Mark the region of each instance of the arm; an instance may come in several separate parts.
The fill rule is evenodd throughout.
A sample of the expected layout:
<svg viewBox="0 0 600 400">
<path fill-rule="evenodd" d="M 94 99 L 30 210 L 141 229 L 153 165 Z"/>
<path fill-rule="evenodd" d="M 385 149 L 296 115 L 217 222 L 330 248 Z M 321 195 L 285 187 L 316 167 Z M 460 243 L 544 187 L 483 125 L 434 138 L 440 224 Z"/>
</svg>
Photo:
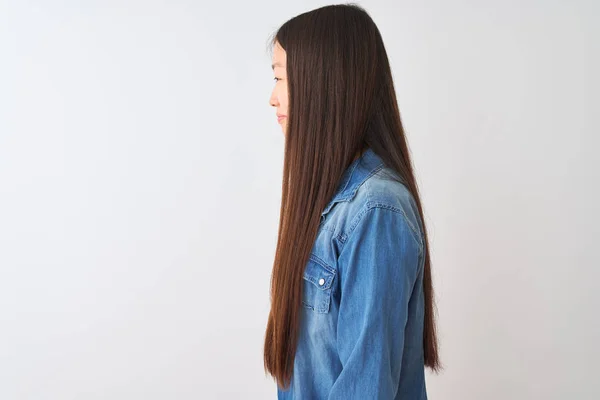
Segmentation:
<svg viewBox="0 0 600 400">
<path fill-rule="evenodd" d="M 341 295 L 337 325 L 337 346 L 342 368 L 329 394 L 329 399 L 393 399 L 397 391 L 400 378 L 404 341 L 404 332 L 408 316 L 408 304 L 418 273 L 421 245 L 401 212 L 386 208 L 375 207 L 367 210 L 349 236 L 340 254 L 338 261 Z"/>
</svg>

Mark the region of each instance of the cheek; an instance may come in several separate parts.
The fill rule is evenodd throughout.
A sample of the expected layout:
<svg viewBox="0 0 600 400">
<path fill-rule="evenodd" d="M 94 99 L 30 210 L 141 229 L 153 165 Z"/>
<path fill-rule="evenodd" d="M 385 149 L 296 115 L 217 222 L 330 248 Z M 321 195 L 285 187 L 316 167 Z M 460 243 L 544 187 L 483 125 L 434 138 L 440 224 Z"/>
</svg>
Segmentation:
<svg viewBox="0 0 600 400">
<path fill-rule="evenodd" d="M 280 102 L 287 102 L 287 98 L 288 94 L 287 88 L 285 84 L 285 82 L 279 82 L 276 87 L 275 89 L 278 97 L 279 97 Z"/>
<path fill-rule="evenodd" d="M 283 90 L 280 97 L 281 104 L 285 109 L 287 113 L 288 101 L 288 94 L 286 90 Z"/>
</svg>

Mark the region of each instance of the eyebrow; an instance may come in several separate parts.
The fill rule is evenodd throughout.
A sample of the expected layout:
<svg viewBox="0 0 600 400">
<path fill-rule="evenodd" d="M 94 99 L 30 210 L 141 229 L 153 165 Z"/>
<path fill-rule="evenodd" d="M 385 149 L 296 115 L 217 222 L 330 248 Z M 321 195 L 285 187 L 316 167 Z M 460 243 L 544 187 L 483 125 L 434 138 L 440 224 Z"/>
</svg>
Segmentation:
<svg viewBox="0 0 600 400">
<path fill-rule="evenodd" d="M 281 63 L 277 62 L 273 64 L 272 63 L 272 68 L 273 70 L 276 66 L 280 67 L 284 67 L 283 66 Z"/>
</svg>

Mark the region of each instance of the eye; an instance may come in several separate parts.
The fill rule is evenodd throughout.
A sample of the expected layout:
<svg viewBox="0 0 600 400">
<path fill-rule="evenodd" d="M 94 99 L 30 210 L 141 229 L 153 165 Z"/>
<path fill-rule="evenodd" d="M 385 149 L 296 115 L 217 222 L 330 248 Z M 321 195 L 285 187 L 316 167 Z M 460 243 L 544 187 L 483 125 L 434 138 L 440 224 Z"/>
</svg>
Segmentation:
<svg viewBox="0 0 600 400">
<path fill-rule="evenodd" d="M 277 81 L 281 79 L 276 77 L 274 78 L 273 78 L 276 83 Z"/>
</svg>

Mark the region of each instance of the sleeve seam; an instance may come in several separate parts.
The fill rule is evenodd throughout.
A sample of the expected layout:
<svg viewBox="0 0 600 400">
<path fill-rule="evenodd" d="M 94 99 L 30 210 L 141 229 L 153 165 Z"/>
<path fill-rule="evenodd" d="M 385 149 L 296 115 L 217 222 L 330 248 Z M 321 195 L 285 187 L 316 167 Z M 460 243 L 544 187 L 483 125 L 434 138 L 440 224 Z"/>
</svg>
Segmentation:
<svg viewBox="0 0 600 400">
<path fill-rule="evenodd" d="M 410 235 L 417 245 L 421 254 L 423 250 L 423 243 L 416 239 L 419 235 L 415 228 L 408 218 L 404 211 L 400 208 L 388 204 L 373 202 L 369 201 L 364 209 L 358 215 L 355 219 L 347 233 L 341 236 L 343 237 L 341 252 L 345 247 L 347 242 L 350 240 L 353 233 L 358 225 L 365 217 L 368 212 L 372 210 L 379 209 L 388 210 L 397 214 L 400 214 L 413 234 Z"/>
</svg>

